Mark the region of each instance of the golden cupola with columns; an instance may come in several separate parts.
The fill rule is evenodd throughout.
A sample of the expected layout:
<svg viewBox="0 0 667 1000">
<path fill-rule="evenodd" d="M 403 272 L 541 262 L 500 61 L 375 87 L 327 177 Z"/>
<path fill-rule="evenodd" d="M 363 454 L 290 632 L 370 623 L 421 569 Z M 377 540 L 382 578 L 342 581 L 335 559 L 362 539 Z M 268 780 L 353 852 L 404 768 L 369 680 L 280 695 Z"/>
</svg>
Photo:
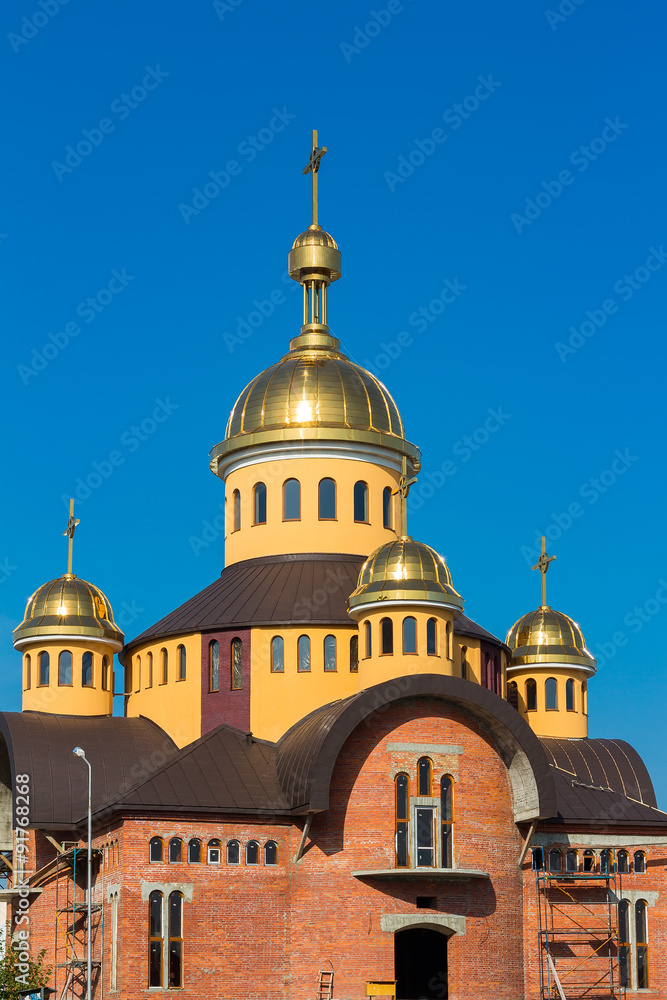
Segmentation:
<svg viewBox="0 0 667 1000">
<path fill-rule="evenodd" d="M 210 469 L 226 483 L 226 564 L 272 554 L 311 552 L 345 552 L 365 555 L 396 536 L 392 495 L 398 486 L 404 462 L 410 476 L 420 468 L 419 448 L 407 441 L 399 411 L 388 390 L 376 377 L 344 355 L 328 324 L 328 287 L 341 276 L 341 255 L 335 240 L 317 222 L 317 180 L 320 161 L 326 150 L 317 146 L 317 133 L 313 133 L 313 148 L 307 169 L 313 180 L 313 223 L 295 239 L 288 260 L 289 275 L 303 287 L 303 319 L 300 332 L 290 340 L 290 351 L 247 384 L 232 408 L 223 440 L 210 451 Z"/>
</svg>

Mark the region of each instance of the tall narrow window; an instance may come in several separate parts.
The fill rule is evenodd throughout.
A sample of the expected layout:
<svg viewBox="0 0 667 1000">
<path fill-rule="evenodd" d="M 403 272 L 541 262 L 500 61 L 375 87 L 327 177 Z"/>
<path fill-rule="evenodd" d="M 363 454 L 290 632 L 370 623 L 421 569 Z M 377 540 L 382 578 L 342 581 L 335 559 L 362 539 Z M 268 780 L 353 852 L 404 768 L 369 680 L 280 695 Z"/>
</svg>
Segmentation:
<svg viewBox="0 0 667 1000">
<path fill-rule="evenodd" d="M 614 858 L 613 851 L 609 849 L 606 849 L 600 852 L 600 874 L 611 874 L 614 870 Z"/>
<path fill-rule="evenodd" d="M 549 851 L 549 870 L 552 872 L 558 872 L 562 871 L 563 860 L 562 855 L 560 850 L 554 848 Z"/>
<path fill-rule="evenodd" d="M 169 841 L 168 852 L 168 858 L 170 863 L 177 863 L 182 861 L 182 842 L 180 838 L 173 838 Z"/>
<path fill-rule="evenodd" d="M 536 871 L 540 871 L 544 870 L 544 850 L 541 846 L 532 850 L 532 869 Z"/>
<path fill-rule="evenodd" d="M 366 659 L 372 656 L 372 631 L 370 622 L 366 621 L 364 624 L 365 655 Z"/>
<path fill-rule="evenodd" d="M 149 862 L 162 862 L 163 858 L 163 843 L 162 839 L 158 837 L 155 837 L 150 840 L 149 847 Z"/>
<path fill-rule="evenodd" d="M 231 686 L 233 690 L 239 690 L 242 688 L 243 674 L 243 651 L 242 640 L 236 636 L 231 643 Z"/>
<path fill-rule="evenodd" d="M 201 840 L 197 838 L 194 838 L 189 841 L 188 848 L 188 863 L 201 863 L 202 857 L 202 845 Z"/>
<path fill-rule="evenodd" d="M 82 656 L 82 686 L 91 687 L 93 686 L 93 654 L 89 651 L 85 651 Z"/>
<path fill-rule="evenodd" d="M 227 842 L 226 855 L 226 861 L 228 865 L 240 865 L 240 845 L 238 840 L 234 839 Z"/>
<path fill-rule="evenodd" d="M 283 488 L 283 520 L 300 520 L 301 514 L 301 489 L 300 482 L 296 479 L 292 478 L 285 481 Z"/>
<path fill-rule="evenodd" d="M 153 655 L 151 651 L 146 654 L 146 687 L 150 689 L 153 685 Z"/>
<path fill-rule="evenodd" d="M 507 698 L 508 702 L 514 709 L 518 710 L 519 705 L 518 690 L 517 682 L 513 681 L 509 681 L 507 687 Z"/>
<path fill-rule="evenodd" d="M 172 891 L 169 896 L 169 965 L 168 988 L 178 988 L 182 987 L 183 959 L 183 947 L 182 912 L 183 896 L 179 891 Z"/>
<path fill-rule="evenodd" d="M 442 826 L 441 849 L 442 855 L 441 864 L 442 868 L 453 868 L 453 825 L 454 819 L 453 796 L 453 779 L 448 775 L 441 777 L 441 816 Z"/>
<path fill-rule="evenodd" d="M 575 693 L 574 680 L 569 678 L 566 682 L 566 711 L 575 711 Z"/>
<path fill-rule="evenodd" d="M 395 804 L 396 808 L 395 827 L 395 839 L 396 867 L 408 867 L 409 861 L 409 780 L 407 774 L 401 773 L 395 777 Z"/>
<path fill-rule="evenodd" d="M 383 618 L 380 623 L 381 641 L 381 654 L 393 654 L 393 624 L 391 618 Z"/>
<path fill-rule="evenodd" d="M 350 638 L 350 657 L 349 666 L 350 672 L 358 672 L 359 656 L 359 639 L 358 635 L 355 635 Z"/>
<path fill-rule="evenodd" d="M 111 675 L 109 659 L 108 655 L 104 655 L 102 659 L 102 689 L 108 692 L 111 688 Z M 149 662 L 152 662 L 151 654 L 147 654 L 150 658 Z"/>
<path fill-rule="evenodd" d="M 309 672 L 311 667 L 310 648 L 310 637 L 303 635 L 298 638 L 298 672 Z"/>
<path fill-rule="evenodd" d="M 403 654 L 417 654 L 417 636 L 416 619 L 411 616 L 405 617 L 402 624 L 403 636 Z"/>
<path fill-rule="evenodd" d="M 362 481 L 358 481 L 354 486 L 354 518 L 355 522 L 359 522 L 368 523 L 369 519 L 368 512 L 368 487 L 366 483 Z"/>
<path fill-rule="evenodd" d="M 583 869 L 584 873 L 593 873 L 595 870 L 596 859 L 595 852 L 591 850 L 585 850 L 583 854 Z"/>
<path fill-rule="evenodd" d="M 241 527 L 241 498 L 240 491 L 237 489 L 233 491 L 232 501 L 233 511 L 233 531 L 238 531 Z"/>
<path fill-rule="evenodd" d="M 584 715 L 588 715 L 587 704 L 587 683 L 585 680 L 582 684 L 581 689 L 582 695 L 581 710 Z"/>
<path fill-rule="evenodd" d="M 271 643 L 271 672 L 284 672 L 284 641 L 282 636 L 273 636 Z"/>
<path fill-rule="evenodd" d="M 117 891 L 110 893 L 111 913 L 111 925 L 110 986 L 111 990 L 117 990 L 117 969 L 118 947 L 118 909 L 119 893 Z"/>
<path fill-rule="evenodd" d="M 644 852 L 640 851 L 636 851 L 634 855 L 634 872 L 637 874 L 646 872 L 646 858 Z"/>
<path fill-rule="evenodd" d="M 627 851 L 623 850 L 619 850 L 617 854 L 617 872 L 620 874 L 627 874 L 630 872 L 629 859 L 629 855 Z"/>
<path fill-rule="evenodd" d="M 336 657 L 336 640 L 334 635 L 327 635 L 324 640 L 324 672 L 334 672 L 337 670 Z"/>
<path fill-rule="evenodd" d="M 318 491 L 318 516 L 320 520 L 336 520 L 336 484 L 334 480 L 329 478 L 324 478 L 319 482 Z"/>
<path fill-rule="evenodd" d="M 415 832 L 417 863 L 417 867 L 436 867 L 435 836 L 435 807 L 415 807 Z"/>
<path fill-rule="evenodd" d="M 128 695 L 132 693 L 133 667 L 132 658 L 128 657 L 125 667 L 125 687 L 124 694 Z"/>
<path fill-rule="evenodd" d="M 29 690 L 31 686 L 31 658 L 30 654 L 26 654 L 24 658 L 24 690 Z"/>
<path fill-rule="evenodd" d="M 209 692 L 219 692 L 219 642 L 213 639 L 209 644 Z"/>
<path fill-rule="evenodd" d="M 163 965 L 162 915 L 163 905 L 163 896 L 161 892 L 155 890 L 150 893 L 149 902 L 149 987 L 162 987 Z"/>
<path fill-rule="evenodd" d="M 383 491 L 383 527 L 386 529 L 392 529 L 393 525 L 392 522 L 392 492 L 390 487 L 385 487 Z"/>
<path fill-rule="evenodd" d="M 178 675 L 178 680 L 186 680 L 186 650 L 184 645 L 180 644 L 177 649 Z"/>
<path fill-rule="evenodd" d="M 648 942 L 647 925 L 647 901 L 639 899 L 635 904 L 636 955 L 637 977 L 637 989 L 649 989 L 649 982 Z"/>
<path fill-rule="evenodd" d="M 466 646 L 461 646 L 460 663 L 460 673 L 462 679 L 469 679 L 468 675 L 467 652 L 468 650 Z"/>
<path fill-rule="evenodd" d="M 138 655 L 135 660 L 135 667 L 133 672 L 134 674 L 133 679 L 136 693 L 140 692 L 141 686 L 141 657 L 142 656 Z"/>
<path fill-rule="evenodd" d="M 259 846 L 258 842 L 254 840 L 247 841 L 245 854 L 246 860 L 246 865 L 253 866 L 259 864 Z"/>
<path fill-rule="evenodd" d="M 436 619 L 430 618 L 427 622 L 427 655 L 437 655 L 437 624 Z"/>
<path fill-rule="evenodd" d="M 161 662 L 161 683 L 165 685 L 168 681 L 168 655 L 167 651 L 164 647 L 160 652 Z"/>
<path fill-rule="evenodd" d="M 39 686 L 49 686 L 49 653 L 45 651 L 40 652 L 38 657 L 39 669 Z"/>
<path fill-rule="evenodd" d="M 214 839 L 210 840 L 207 846 L 207 856 L 208 864 L 221 864 L 221 843 L 218 839 Z"/>
<path fill-rule="evenodd" d="M 418 761 L 417 769 L 418 773 L 418 792 L 419 796 L 432 796 L 432 763 L 430 758 L 426 757 L 421 757 Z"/>
<path fill-rule="evenodd" d="M 253 490 L 253 523 L 256 525 L 266 523 L 267 517 L 267 494 L 266 485 L 260 482 L 256 484 Z"/>
<path fill-rule="evenodd" d="M 278 864 L 278 856 L 277 845 L 275 841 L 267 841 L 264 847 L 264 863 L 269 866 Z"/>
<path fill-rule="evenodd" d="M 537 708 L 537 685 L 535 680 L 530 679 L 526 681 L 525 689 L 526 693 L 526 711 L 535 711 Z"/>
<path fill-rule="evenodd" d="M 627 988 L 631 987 L 631 953 L 630 930 L 630 904 L 628 900 L 624 899 L 618 902 L 618 920 L 619 928 L 618 932 L 619 940 L 619 986 Z"/>
<path fill-rule="evenodd" d="M 566 852 L 566 872 L 576 873 L 579 869 L 579 861 L 578 850 L 571 849 Z"/>
<path fill-rule="evenodd" d="M 59 664 L 59 685 L 70 686 L 72 685 L 72 653 L 69 651 L 62 651 L 59 655 L 58 666 Z"/>
<path fill-rule="evenodd" d="M 450 622 L 446 622 L 445 629 L 445 640 L 446 650 L 445 654 L 447 659 L 452 659 L 452 627 Z"/>
</svg>

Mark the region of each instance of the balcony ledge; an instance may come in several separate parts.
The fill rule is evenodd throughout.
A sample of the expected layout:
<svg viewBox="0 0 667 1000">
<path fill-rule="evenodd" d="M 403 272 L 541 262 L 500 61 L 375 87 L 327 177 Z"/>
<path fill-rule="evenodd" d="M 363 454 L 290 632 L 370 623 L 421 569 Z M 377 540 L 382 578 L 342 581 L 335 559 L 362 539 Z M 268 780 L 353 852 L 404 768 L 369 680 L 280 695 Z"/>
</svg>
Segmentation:
<svg viewBox="0 0 667 1000">
<path fill-rule="evenodd" d="M 368 879 L 380 881 L 413 880 L 420 881 L 467 881 L 479 879 L 490 879 L 489 873 L 481 870 L 458 868 L 454 869 L 436 868 L 394 868 L 392 869 L 358 870 L 351 873 L 353 877 L 360 879 Z"/>
</svg>

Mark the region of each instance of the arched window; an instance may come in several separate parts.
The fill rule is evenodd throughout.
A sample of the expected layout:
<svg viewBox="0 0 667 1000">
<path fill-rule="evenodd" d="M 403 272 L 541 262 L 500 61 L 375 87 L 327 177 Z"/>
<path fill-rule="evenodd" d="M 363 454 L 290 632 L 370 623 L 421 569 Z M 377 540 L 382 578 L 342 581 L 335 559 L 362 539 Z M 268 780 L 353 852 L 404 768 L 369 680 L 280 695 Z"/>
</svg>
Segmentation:
<svg viewBox="0 0 667 1000">
<path fill-rule="evenodd" d="M 149 847 L 149 862 L 163 862 L 163 840 L 159 837 L 154 837 L 150 840 Z"/>
<path fill-rule="evenodd" d="M 245 852 L 245 857 L 246 865 L 250 866 L 259 865 L 259 846 L 258 842 L 254 840 L 247 841 Z"/>
<path fill-rule="evenodd" d="M 273 636 L 271 643 L 271 672 L 284 672 L 284 641 L 282 636 Z"/>
<path fill-rule="evenodd" d="M 240 865 L 240 845 L 238 840 L 234 839 L 227 842 L 226 855 L 226 860 L 228 865 Z"/>
<path fill-rule="evenodd" d="M 183 930 L 182 910 L 183 896 L 179 891 L 172 891 L 169 896 L 169 965 L 168 988 L 180 988 L 182 984 L 182 970 Z"/>
<path fill-rule="evenodd" d="M 233 531 L 238 531 L 241 527 L 241 498 L 240 491 L 237 489 L 233 491 L 232 499 L 233 513 Z"/>
<path fill-rule="evenodd" d="M 421 757 L 418 761 L 417 767 L 418 777 L 418 792 L 419 796 L 432 796 L 432 760 L 428 757 Z"/>
<path fill-rule="evenodd" d="M 366 621 L 364 624 L 365 655 L 366 659 L 372 656 L 372 631 L 370 622 Z"/>
<path fill-rule="evenodd" d="M 578 851 L 570 848 L 566 853 L 566 871 L 574 873 L 578 872 L 579 868 L 579 860 Z"/>
<path fill-rule="evenodd" d="M 177 863 L 182 861 L 182 842 L 180 838 L 173 838 L 169 841 L 168 852 L 168 858 L 170 863 Z"/>
<path fill-rule="evenodd" d="M 648 944 L 647 923 L 647 902 L 641 898 L 635 902 L 635 929 L 636 945 L 637 989 L 649 989 L 649 982 Z"/>
<path fill-rule="evenodd" d="M 409 779 L 407 774 L 401 773 L 395 776 L 395 833 L 396 867 L 409 867 Z"/>
<path fill-rule="evenodd" d="M 386 529 L 392 529 L 393 526 L 392 521 L 392 492 L 390 487 L 385 487 L 383 491 L 383 527 Z"/>
<path fill-rule="evenodd" d="M 167 684 L 168 680 L 168 654 L 166 649 L 162 648 L 160 652 L 161 662 L 161 684 Z"/>
<path fill-rule="evenodd" d="M 125 685 L 124 694 L 128 695 L 132 693 L 132 658 L 128 657 L 124 667 Z"/>
<path fill-rule="evenodd" d="M 31 686 L 31 658 L 30 654 L 26 654 L 24 658 L 24 690 L 29 690 Z"/>
<path fill-rule="evenodd" d="M 278 865 L 278 851 L 276 841 L 268 841 L 264 846 L 264 861 L 265 865 Z"/>
<path fill-rule="evenodd" d="M 617 854 L 617 872 L 620 874 L 629 874 L 630 872 L 629 855 L 627 851 L 623 850 L 619 850 Z"/>
<path fill-rule="evenodd" d="M 142 656 L 138 655 L 135 660 L 134 677 L 133 678 L 136 692 L 138 693 L 141 688 L 141 657 Z"/>
<path fill-rule="evenodd" d="M 555 848 L 554 848 L 549 851 L 549 870 L 552 872 L 558 872 L 562 871 L 562 864 L 563 860 L 561 851 Z"/>
<path fill-rule="evenodd" d="M 159 890 L 153 890 L 149 896 L 149 987 L 161 987 L 163 982 L 163 895 Z"/>
<path fill-rule="evenodd" d="M 334 480 L 330 478 L 324 478 L 319 482 L 318 491 L 318 516 L 320 520 L 336 520 L 336 484 Z"/>
<path fill-rule="evenodd" d="M 207 846 L 207 859 L 209 864 L 221 864 L 221 842 L 216 838 L 210 840 Z"/>
<path fill-rule="evenodd" d="M 202 857 L 202 844 L 201 840 L 197 838 L 194 838 L 189 841 L 188 848 L 188 863 L 201 863 Z"/>
<path fill-rule="evenodd" d="M 242 640 L 237 637 L 231 640 L 231 686 L 232 690 L 241 690 L 243 682 L 243 647 Z"/>
<path fill-rule="evenodd" d="M 526 681 L 525 688 L 526 696 L 525 698 L 527 711 L 533 711 L 537 710 L 537 685 L 535 680 L 530 679 Z"/>
<path fill-rule="evenodd" d="M 350 672 L 358 672 L 359 656 L 359 639 L 358 635 L 353 635 L 350 639 L 350 655 L 349 666 Z"/>
<path fill-rule="evenodd" d="M 468 648 L 465 646 L 461 646 L 461 654 L 460 671 L 462 679 L 468 679 L 468 669 L 467 656 Z"/>
<path fill-rule="evenodd" d="M 60 653 L 58 658 L 59 674 L 59 685 L 66 686 L 72 686 L 72 652 L 65 650 Z"/>
<path fill-rule="evenodd" d="M 636 851 L 634 854 L 634 870 L 635 874 L 642 874 L 646 872 L 646 857 L 643 851 Z"/>
<path fill-rule="evenodd" d="M 178 680 L 186 680 L 186 650 L 184 645 L 180 644 L 177 648 L 178 676 Z"/>
<path fill-rule="evenodd" d="M 147 687 L 150 688 L 153 686 L 153 656 L 152 652 L 148 652 L 147 655 Z"/>
<path fill-rule="evenodd" d="M 111 683 L 109 657 L 107 655 L 103 655 L 102 662 L 102 689 L 108 692 L 111 688 Z M 148 654 L 149 658 L 149 663 L 152 663 L 152 659 L 151 654 Z"/>
<path fill-rule="evenodd" d="M 309 672 L 311 667 L 310 650 L 310 638 L 306 635 L 301 635 L 298 640 L 298 672 Z"/>
<path fill-rule="evenodd" d="M 435 618 L 430 618 L 427 622 L 426 632 L 427 634 L 427 655 L 437 655 L 437 623 Z"/>
<path fill-rule="evenodd" d="M 581 710 L 584 715 L 588 715 L 587 704 L 587 683 L 585 680 L 582 684 L 581 689 L 582 695 Z"/>
<path fill-rule="evenodd" d="M 600 874 L 611 874 L 614 870 L 614 855 L 612 850 L 608 849 L 601 850 L 600 859 Z"/>
<path fill-rule="evenodd" d="M 285 481 L 283 485 L 283 520 L 300 520 L 301 514 L 301 489 L 300 482 L 296 479 L 292 478 Z"/>
<path fill-rule="evenodd" d="M 452 628 L 450 622 L 446 622 L 445 629 L 446 653 L 446 659 L 452 659 Z"/>
<path fill-rule="evenodd" d="M 391 619 L 385 617 L 380 621 L 381 641 L 381 655 L 393 654 L 393 624 Z"/>
<path fill-rule="evenodd" d="M 82 686 L 91 687 L 93 686 L 93 654 L 89 651 L 85 651 L 82 655 Z"/>
<path fill-rule="evenodd" d="M 544 851 L 542 847 L 532 849 L 532 869 L 536 871 L 540 871 L 544 870 Z"/>
<path fill-rule="evenodd" d="M 332 635 L 327 635 L 324 640 L 324 672 L 334 672 L 337 670 L 336 655 L 336 638 Z"/>
<path fill-rule="evenodd" d="M 358 481 L 354 486 L 354 518 L 355 522 L 359 522 L 368 523 L 369 519 L 368 508 L 368 487 L 366 483 L 362 481 Z"/>
<path fill-rule="evenodd" d="M 403 637 L 403 654 L 417 654 L 417 627 L 416 618 L 409 616 L 403 619 L 402 627 Z"/>
<path fill-rule="evenodd" d="M 453 779 L 448 774 L 441 778 L 440 785 L 442 832 L 441 840 L 442 850 L 442 868 L 453 868 L 453 833 L 454 813 L 453 790 Z"/>
<path fill-rule="evenodd" d="M 209 692 L 219 692 L 219 642 L 213 639 L 209 644 Z"/>
<path fill-rule="evenodd" d="M 260 482 L 255 485 L 253 491 L 253 525 L 265 524 L 267 519 L 267 492 L 266 485 Z"/>
<path fill-rule="evenodd" d="M 39 669 L 39 686 L 49 686 L 49 653 L 45 651 L 40 652 L 38 657 Z"/>
<path fill-rule="evenodd" d="M 619 983 L 620 987 L 629 988 L 631 985 L 631 953 L 630 930 L 630 903 L 627 899 L 619 900 L 618 907 L 618 921 L 619 927 L 618 931 L 619 943 L 618 949 L 619 961 Z"/>
<path fill-rule="evenodd" d="M 568 679 L 566 682 L 566 711 L 575 711 L 575 688 L 573 679 Z"/>
<path fill-rule="evenodd" d="M 596 859 L 595 852 L 591 850 L 585 850 L 583 853 L 583 869 L 584 873 L 591 873 L 595 871 Z"/>
<path fill-rule="evenodd" d="M 519 704 L 518 686 L 516 681 L 509 681 L 507 687 L 507 698 L 508 702 L 514 709 L 518 710 Z"/>
</svg>

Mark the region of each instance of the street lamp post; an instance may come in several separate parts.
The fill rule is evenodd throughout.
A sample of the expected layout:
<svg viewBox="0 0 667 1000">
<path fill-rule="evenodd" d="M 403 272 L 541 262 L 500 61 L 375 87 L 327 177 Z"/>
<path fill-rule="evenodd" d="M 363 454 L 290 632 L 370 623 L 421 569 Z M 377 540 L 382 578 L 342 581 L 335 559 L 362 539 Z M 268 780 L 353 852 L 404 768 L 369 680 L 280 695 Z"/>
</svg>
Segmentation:
<svg viewBox="0 0 667 1000">
<path fill-rule="evenodd" d="M 92 878 L 92 769 L 90 763 L 86 758 L 84 750 L 80 747 L 75 747 L 73 753 L 84 761 L 88 768 L 88 808 L 87 813 L 88 825 L 87 848 L 87 983 L 86 1000 L 91 1000 L 92 996 Z"/>
</svg>

